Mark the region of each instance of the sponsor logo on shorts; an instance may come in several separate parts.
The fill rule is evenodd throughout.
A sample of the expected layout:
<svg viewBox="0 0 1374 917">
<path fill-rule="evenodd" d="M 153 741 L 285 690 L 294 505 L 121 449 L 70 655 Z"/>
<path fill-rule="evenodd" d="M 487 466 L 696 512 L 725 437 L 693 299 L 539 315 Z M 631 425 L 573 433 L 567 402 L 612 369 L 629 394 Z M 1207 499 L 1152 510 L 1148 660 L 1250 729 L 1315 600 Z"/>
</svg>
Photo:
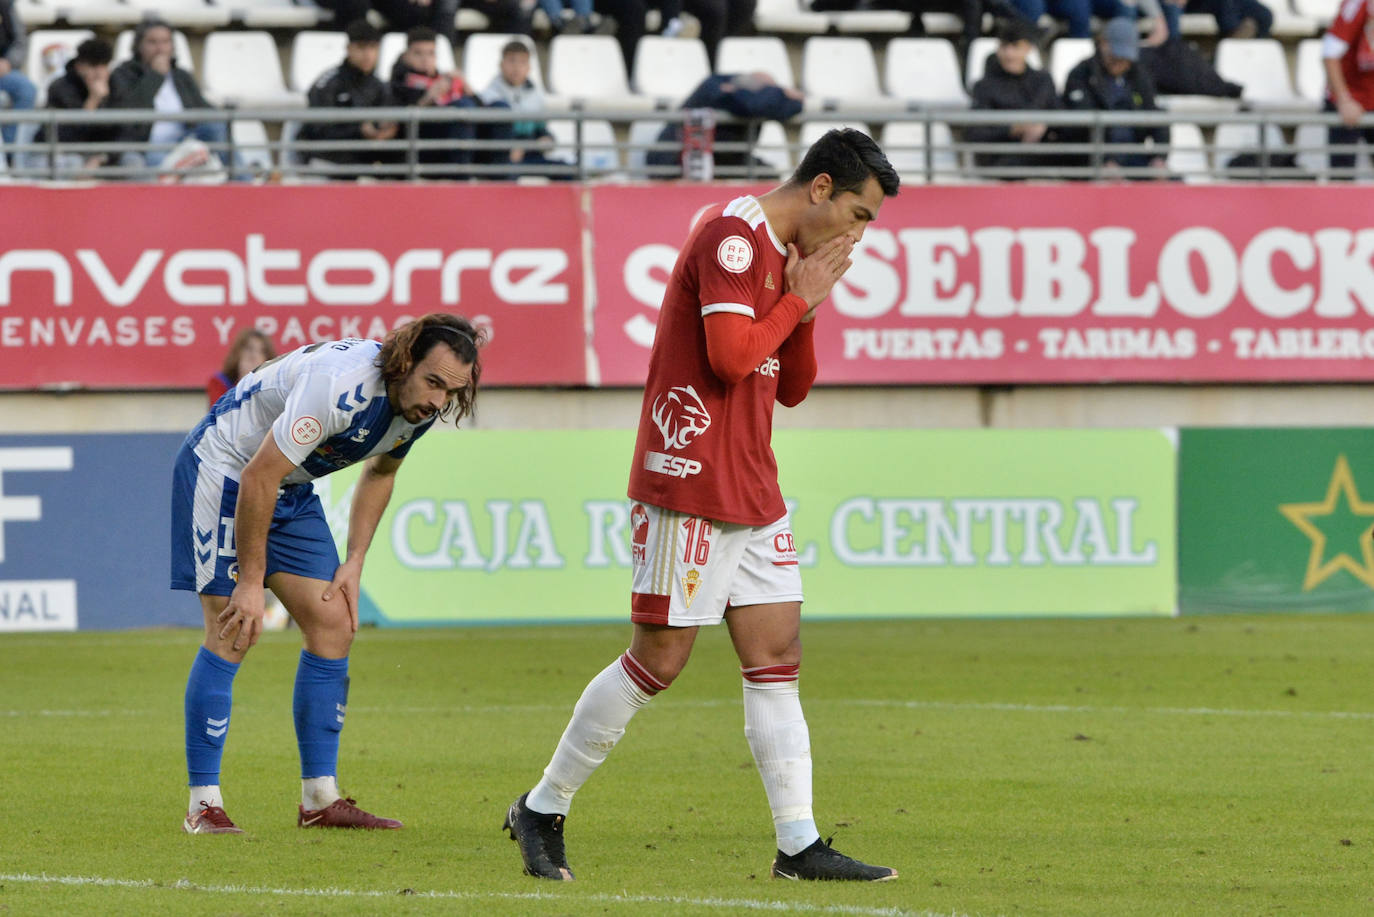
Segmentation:
<svg viewBox="0 0 1374 917">
<path fill-rule="evenodd" d="M 793 534 L 789 531 L 783 531 L 774 536 L 773 545 L 775 556 L 771 563 L 776 566 L 794 566 L 799 564 Z"/>
<path fill-rule="evenodd" d="M 703 467 L 701 462 L 687 458 L 650 451 L 645 454 L 643 466 L 646 471 L 679 478 L 683 478 L 701 473 Z"/>
<path fill-rule="evenodd" d="M 691 569 L 681 579 L 683 588 L 685 605 L 689 608 L 700 588 L 701 584 L 701 577 L 699 573 L 696 569 Z"/>
<path fill-rule="evenodd" d="M 652 418 L 664 439 L 664 449 L 675 450 L 684 448 L 706 431 L 711 423 L 710 414 L 692 385 L 673 387 L 655 397 L 652 413 Z"/>
<path fill-rule="evenodd" d="M 753 249 L 749 241 L 742 236 L 733 235 L 726 238 L 719 243 L 717 251 L 718 262 L 723 269 L 732 273 L 742 273 L 748 269 L 753 259 Z"/>
<path fill-rule="evenodd" d="M 644 566 L 646 562 L 646 552 L 650 521 L 647 511 L 643 505 L 637 503 L 632 508 L 630 515 L 630 521 L 632 533 L 631 545 L 632 549 L 632 562 L 634 566 Z"/>
<path fill-rule="evenodd" d="M 292 424 L 291 433 L 293 441 L 299 445 L 306 446 L 317 442 L 322 434 L 322 426 L 316 418 L 307 415 L 298 419 Z"/>
</svg>

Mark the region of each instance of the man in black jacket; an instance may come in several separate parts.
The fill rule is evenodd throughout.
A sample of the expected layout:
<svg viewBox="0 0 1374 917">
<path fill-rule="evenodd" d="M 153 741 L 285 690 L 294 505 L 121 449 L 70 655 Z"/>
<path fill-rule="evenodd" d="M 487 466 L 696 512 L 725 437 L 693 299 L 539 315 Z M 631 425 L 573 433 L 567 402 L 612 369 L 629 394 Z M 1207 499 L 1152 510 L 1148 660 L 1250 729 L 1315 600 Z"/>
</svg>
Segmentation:
<svg viewBox="0 0 1374 917">
<path fill-rule="evenodd" d="M 997 50 L 988 57 L 984 76 L 972 89 L 973 109 L 1012 111 L 1046 111 L 1060 108 L 1058 93 L 1049 73 L 1029 67 L 1028 60 L 1038 36 L 1038 29 L 1033 23 L 1020 19 L 1008 19 L 999 26 Z M 1044 141 L 1054 142 L 1058 135 L 1041 122 L 1022 121 L 1014 123 L 972 125 L 965 129 L 965 139 L 974 143 L 1020 143 L 1024 152 L 979 152 L 975 157 L 979 168 L 1014 171 L 995 174 L 999 178 L 1016 178 L 1014 170 L 1022 168 L 1045 168 L 1060 164 L 1060 159 L 1039 153 L 1033 146 Z"/>
<path fill-rule="evenodd" d="M 386 107 L 394 104 L 389 87 L 374 75 L 378 61 L 381 33 L 365 20 L 356 20 L 347 26 L 348 44 L 344 61 L 337 67 L 325 72 L 308 91 L 308 103 L 311 108 L 359 108 Z M 355 141 L 358 145 L 352 149 L 310 151 L 306 157 L 324 159 L 343 165 L 366 165 L 381 162 L 394 162 L 399 158 L 390 151 L 369 149 L 369 141 L 387 141 L 396 137 L 399 127 L 395 122 L 379 123 L 352 120 L 337 122 L 306 122 L 298 135 L 302 141 Z"/>
<path fill-rule="evenodd" d="M 1072 109 L 1114 111 L 1157 111 L 1154 89 L 1148 74 L 1137 63 L 1139 57 L 1138 34 L 1135 23 L 1131 18 L 1120 17 L 1108 21 L 1098 36 L 1096 54 L 1073 68 L 1067 77 L 1064 95 L 1065 107 Z M 1103 138 L 1107 144 L 1143 144 L 1148 138 L 1160 147 L 1158 151 L 1138 152 L 1115 152 L 1109 148 L 1102 159 L 1108 170 L 1151 168 L 1162 172 L 1165 166 L 1164 152 L 1169 142 L 1169 128 L 1165 125 L 1146 127 L 1120 125 L 1104 127 Z M 1088 128 L 1075 132 L 1078 140 L 1087 141 L 1092 136 Z"/>
<path fill-rule="evenodd" d="M 123 124 L 120 136 L 122 142 L 159 144 L 160 149 L 123 153 L 122 164 L 129 166 L 160 166 L 172 148 L 190 136 L 213 148 L 227 144 L 228 134 L 226 121 L 181 122 L 175 116 L 187 110 L 213 108 L 201 93 L 194 75 L 178 66 L 174 56 L 173 35 L 170 25 L 159 20 L 145 20 L 135 29 L 134 57 L 115 68 L 110 75 L 110 107 L 126 109 L 155 109 L 166 117 L 152 122 Z"/>
<path fill-rule="evenodd" d="M 109 109 L 112 49 L 109 43 L 101 39 L 93 38 L 82 42 L 77 48 L 75 58 L 67 63 L 64 74 L 51 82 L 47 88 L 47 107 L 51 109 L 96 111 Z M 57 128 L 57 141 L 62 144 L 111 143 L 119 140 L 121 124 L 90 122 L 60 124 Z M 106 164 L 109 153 L 77 153 L 68 151 L 59 154 L 59 168 L 72 170 L 97 167 Z M 38 134 L 36 143 L 46 140 L 46 125 Z"/>
</svg>

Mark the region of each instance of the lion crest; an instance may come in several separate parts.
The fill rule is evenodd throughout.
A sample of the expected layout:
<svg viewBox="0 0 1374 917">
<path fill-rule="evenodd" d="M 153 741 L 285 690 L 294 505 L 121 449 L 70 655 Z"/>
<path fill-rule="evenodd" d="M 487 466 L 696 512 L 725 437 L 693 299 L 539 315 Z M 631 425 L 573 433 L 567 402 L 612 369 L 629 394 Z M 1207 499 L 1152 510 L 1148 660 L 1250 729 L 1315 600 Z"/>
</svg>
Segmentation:
<svg viewBox="0 0 1374 917">
<path fill-rule="evenodd" d="M 671 387 L 668 391 L 657 396 L 654 401 L 652 417 L 663 437 L 665 450 L 676 450 L 684 448 L 706 431 L 711 422 L 711 417 L 692 385 Z"/>
</svg>

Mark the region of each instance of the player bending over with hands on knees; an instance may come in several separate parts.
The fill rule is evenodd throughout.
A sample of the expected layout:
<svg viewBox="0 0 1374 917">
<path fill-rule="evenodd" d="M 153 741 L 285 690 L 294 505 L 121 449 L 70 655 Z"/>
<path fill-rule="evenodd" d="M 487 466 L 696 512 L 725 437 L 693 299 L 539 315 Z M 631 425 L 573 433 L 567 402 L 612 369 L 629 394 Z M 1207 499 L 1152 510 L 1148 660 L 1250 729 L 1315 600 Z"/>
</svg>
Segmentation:
<svg viewBox="0 0 1374 917">
<path fill-rule="evenodd" d="M 813 336 L 815 311 L 850 264 L 850 252 L 887 197 L 898 192 L 898 177 L 875 141 L 857 130 L 832 130 L 813 145 L 789 181 L 757 198 L 746 196 L 707 209 L 692 229 L 668 281 L 653 345 L 630 479 L 633 578 L 631 647 L 588 683 L 540 781 L 508 808 L 505 825 L 520 848 L 526 874 L 551 879 L 572 880 L 564 848 L 564 823 L 574 795 L 617 743 L 634 714 L 675 680 L 689 658 L 699 626 L 725 623 L 741 664 L 746 733 L 773 815 L 778 847 L 771 875 L 791 879 L 882 880 L 896 878 L 896 870 L 860 863 L 822 842 L 813 818 L 809 736 L 799 699 L 801 585 L 794 543 L 771 448 L 773 402 L 793 407 L 805 398 L 817 373 Z"/>
<path fill-rule="evenodd" d="M 230 723 L 232 682 L 241 662 L 262 631 L 265 586 L 272 589 L 299 626 L 303 640 L 292 702 L 303 777 L 299 827 L 402 828 L 401 821 L 374 816 L 342 797 L 337 784 L 337 759 L 348 694 L 348 653 L 357 628 L 361 573 L 365 553 L 391 494 L 396 473 L 409 449 L 441 416 L 457 422 L 471 411 L 479 380 L 482 335 L 466 318 L 432 313 L 398 328 L 384 342 L 350 339 L 308 345 L 257 367 L 225 393 L 186 438 L 175 463 L 172 509 L 172 587 L 199 593 L 206 636 L 191 668 L 185 695 L 185 740 L 191 798 L 182 829 L 189 833 L 243 833 L 226 814 L 219 784 L 221 757 Z M 311 481 L 358 462 L 365 462 L 352 502 L 346 557 L 342 563 Z"/>
</svg>

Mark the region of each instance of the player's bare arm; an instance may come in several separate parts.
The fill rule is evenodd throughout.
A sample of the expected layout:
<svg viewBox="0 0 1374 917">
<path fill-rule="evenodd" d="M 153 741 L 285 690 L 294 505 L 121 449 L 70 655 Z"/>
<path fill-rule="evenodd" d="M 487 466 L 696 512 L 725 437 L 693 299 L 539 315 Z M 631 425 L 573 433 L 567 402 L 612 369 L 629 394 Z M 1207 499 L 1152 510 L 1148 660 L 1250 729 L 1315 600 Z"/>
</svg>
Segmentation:
<svg viewBox="0 0 1374 917">
<path fill-rule="evenodd" d="M 385 454 L 373 457 L 366 462 L 356 487 L 351 509 L 346 558 L 321 596 L 323 601 L 332 603 L 337 595 L 346 603 L 352 631 L 356 633 L 358 626 L 358 602 L 362 569 L 365 556 L 393 490 L 395 475 L 402 461 Z"/>
<path fill-rule="evenodd" d="M 233 634 L 233 650 L 242 652 L 255 645 L 261 633 L 265 608 L 264 587 L 267 537 L 282 479 L 294 469 L 294 464 L 282 452 L 270 432 L 241 474 L 235 514 L 235 537 L 239 570 L 238 580 L 227 605 L 218 617 L 220 639 L 229 639 Z"/>
</svg>

